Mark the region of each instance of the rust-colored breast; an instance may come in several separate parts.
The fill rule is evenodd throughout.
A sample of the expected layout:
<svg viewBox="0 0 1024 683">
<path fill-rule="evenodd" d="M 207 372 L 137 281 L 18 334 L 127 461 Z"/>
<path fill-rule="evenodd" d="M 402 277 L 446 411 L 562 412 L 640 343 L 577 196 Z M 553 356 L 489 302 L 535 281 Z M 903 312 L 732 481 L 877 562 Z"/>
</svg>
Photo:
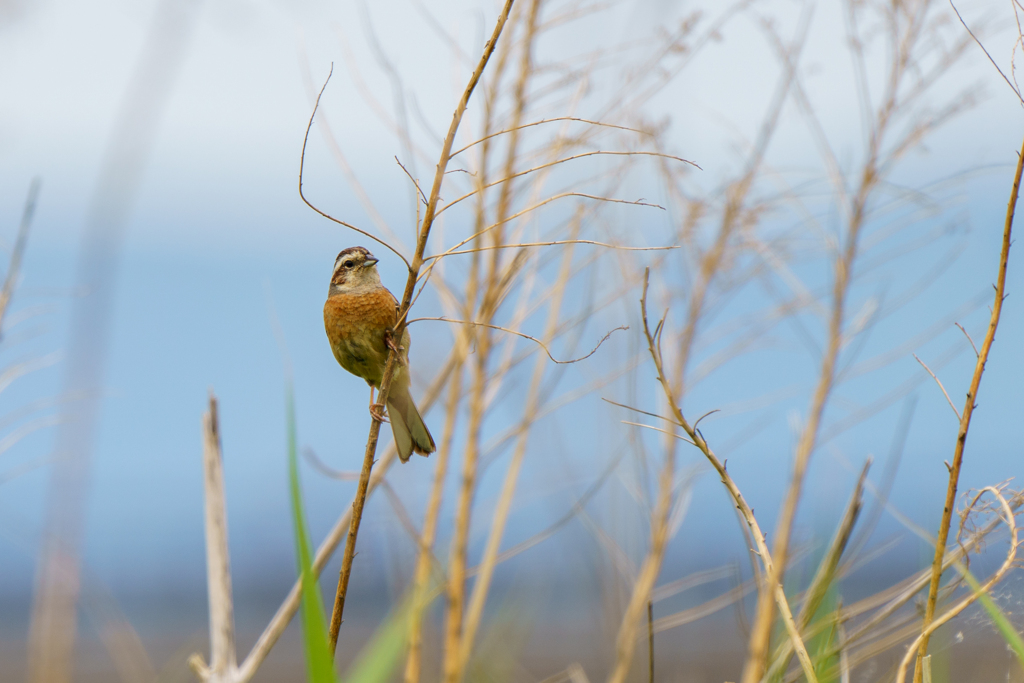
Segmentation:
<svg viewBox="0 0 1024 683">
<path fill-rule="evenodd" d="M 396 310 L 397 302 L 389 291 L 384 287 L 367 293 L 353 294 L 335 294 L 329 297 L 325 304 L 324 313 L 328 336 L 347 337 L 362 330 L 383 330 L 393 327 L 396 322 Z"/>
<path fill-rule="evenodd" d="M 384 332 L 396 325 L 396 300 L 385 287 L 368 292 L 353 294 L 333 294 L 327 300 L 324 307 L 325 328 L 333 353 L 340 364 L 351 373 L 363 378 L 372 385 L 379 385 L 388 351 L 384 338 Z"/>
</svg>

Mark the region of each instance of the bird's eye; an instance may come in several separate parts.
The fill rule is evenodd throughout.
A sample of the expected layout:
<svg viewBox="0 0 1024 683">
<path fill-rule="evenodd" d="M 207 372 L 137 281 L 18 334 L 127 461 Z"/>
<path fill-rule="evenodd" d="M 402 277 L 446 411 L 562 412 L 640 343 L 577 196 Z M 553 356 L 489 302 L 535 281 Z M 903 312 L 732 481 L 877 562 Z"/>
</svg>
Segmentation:
<svg viewBox="0 0 1024 683">
<path fill-rule="evenodd" d="M 354 262 L 352 260 L 348 260 L 344 262 L 344 266 L 347 268 L 351 268 L 354 266 Z"/>
</svg>

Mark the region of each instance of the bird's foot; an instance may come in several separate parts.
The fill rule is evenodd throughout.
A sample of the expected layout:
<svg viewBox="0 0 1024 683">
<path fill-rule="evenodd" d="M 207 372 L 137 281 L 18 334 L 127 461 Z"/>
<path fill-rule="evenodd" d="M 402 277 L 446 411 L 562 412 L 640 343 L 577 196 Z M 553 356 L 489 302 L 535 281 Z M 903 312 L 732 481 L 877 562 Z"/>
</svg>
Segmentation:
<svg viewBox="0 0 1024 683">
<path fill-rule="evenodd" d="M 389 419 L 385 416 L 385 405 L 378 403 L 374 403 L 369 405 L 369 411 L 373 420 L 382 423 L 389 423 Z"/>
<path fill-rule="evenodd" d="M 405 348 L 395 343 L 394 332 L 391 328 L 385 331 L 385 340 L 386 346 L 396 354 L 396 358 L 401 365 L 405 364 L 402 352 Z"/>
</svg>

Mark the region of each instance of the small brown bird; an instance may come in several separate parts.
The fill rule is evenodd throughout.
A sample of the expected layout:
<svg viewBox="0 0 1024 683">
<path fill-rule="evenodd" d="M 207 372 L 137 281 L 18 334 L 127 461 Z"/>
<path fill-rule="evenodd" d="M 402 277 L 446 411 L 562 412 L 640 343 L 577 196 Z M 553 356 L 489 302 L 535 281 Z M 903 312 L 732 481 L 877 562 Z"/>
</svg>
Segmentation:
<svg viewBox="0 0 1024 683">
<path fill-rule="evenodd" d="M 378 260 L 364 247 L 350 247 L 340 252 L 336 259 L 324 311 L 325 329 L 335 358 L 345 370 L 365 380 L 370 386 L 370 412 L 376 419 L 382 419 L 381 406 L 374 403 L 374 389 L 380 387 L 389 350 L 389 336 L 397 322 L 398 301 L 382 284 L 376 266 Z M 435 450 L 435 444 L 409 392 L 408 350 L 411 336 L 406 328 L 399 346 L 401 362 L 395 370 L 387 401 L 387 407 L 398 454 L 402 462 L 406 462 L 413 452 L 426 456 Z"/>
</svg>

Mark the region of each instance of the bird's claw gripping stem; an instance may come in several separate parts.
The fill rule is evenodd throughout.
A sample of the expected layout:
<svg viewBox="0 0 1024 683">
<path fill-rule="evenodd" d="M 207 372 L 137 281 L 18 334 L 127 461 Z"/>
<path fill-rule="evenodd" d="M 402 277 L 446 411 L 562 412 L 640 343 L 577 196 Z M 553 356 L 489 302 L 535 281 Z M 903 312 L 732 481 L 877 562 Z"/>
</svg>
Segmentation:
<svg viewBox="0 0 1024 683">
<path fill-rule="evenodd" d="M 383 423 L 389 423 L 389 420 L 384 413 L 385 407 L 383 404 L 378 403 L 374 403 L 369 406 L 369 411 L 373 420 Z"/>
<path fill-rule="evenodd" d="M 387 347 L 391 350 L 395 352 L 397 361 L 402 365 L 406 365 L 402 353 L 405 348 L 395 343 L 394 338 L 394 330 L 388 328 L 385 332 L 385 342 Z"/>
</svg>

